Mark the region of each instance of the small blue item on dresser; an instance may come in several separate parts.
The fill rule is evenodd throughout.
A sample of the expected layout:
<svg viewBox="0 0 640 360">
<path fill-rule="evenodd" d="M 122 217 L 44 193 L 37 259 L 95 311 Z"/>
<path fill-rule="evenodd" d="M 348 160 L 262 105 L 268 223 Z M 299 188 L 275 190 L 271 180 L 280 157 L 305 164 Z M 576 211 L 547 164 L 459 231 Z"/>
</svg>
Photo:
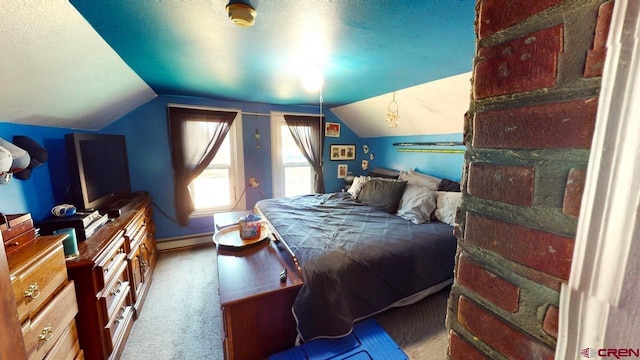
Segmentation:
<svg viewBox="0 0 640 360">
<path fill-rule="evenodd" d="M 64 228 L 53 231 L 53 234 L 67 234 L 67 237 L 63 241 L 64 252 L 67 259 L 77 257 L 79 253 L 77 239 L 76 235 L 75 228 Z"/>
<path fill-rule="evenodd" d="M 64 217 L 71 216 L 75 214 L 77 210 L 75 206 L 68 204 L 63 204 L 55 206 L 51 209 L 51 213 L 55 216 L 60 217 Z"/>
</svg>

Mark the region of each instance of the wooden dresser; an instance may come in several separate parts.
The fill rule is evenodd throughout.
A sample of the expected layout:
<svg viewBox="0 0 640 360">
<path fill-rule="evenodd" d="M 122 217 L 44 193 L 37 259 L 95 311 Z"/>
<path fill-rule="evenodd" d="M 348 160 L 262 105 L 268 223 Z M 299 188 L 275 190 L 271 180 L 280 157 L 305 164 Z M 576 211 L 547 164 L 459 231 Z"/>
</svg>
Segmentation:
<svg viewBox="0 0 640 360">
<path fill-rule="evenodd" d="M 77 322 L 80 344 L 87 359 L 116 359 L 120 357 L 134 320 L 140 311 L 149 288 L 158 255 L 155 238 L 155 230 L 152 218 L 151 199 L 145 195 L 138 195 L 131 200 L 133 209 L 108 222 L 87 239 L 79 243 L 79 256 L 75 259 L 66 261 L 69 276 L 76 284 L 76 292 L 79 310 Z"/>
<path fill-rule="evenodd" d="M 76 326 L 75 317 L 78 311 L 74 283 L 68 280 L 62 241 L 65 235 L 38 236 L 33 241 L 10 254 L 7 258 L 10 278 L 17 309 L 18 318 L 21 324 L 25 350 L 29 359 L 83 359 L 83 353 L 80 348 Z"/>
<path fill-rule="evenodd" d="M 219 282 L 219 290 L 224 326 L 224 335 L 223 344 L 225 359 L 261 359 L 294 346 L 297 333 L 295 320 L 292 313 L 293 302 L 302 284 L 302 280 L 286 251 L 268 239 L 260 243 L 249 247 L 234 250 L 217 245 L 217 258 Z M 216 214 L 213 219 L 217 226 L 221 222 L 228 225 L 230 217 L 237 221 L 238 217 L 246 214 L 246 212 Z M 287 280 L 281 283 L 279 275 L 285 267 L 288 273 Z"/>
<path fill-rule="evenodd" d="M 16 301 L 13 294 L 14 293 L 10 279 L 8 265 L 4 246 L 0 246 L 0 329 L 2 329 L 2 336 L 0 336 L 0 359 L 4 359 L 23 360 L 27 359 L 24 345 L 24 341 L 21 330 L 21 325 L 18 320 Z M 2 233 L 0 230 L 0 239 L 2 239 Z"/>
</svg>

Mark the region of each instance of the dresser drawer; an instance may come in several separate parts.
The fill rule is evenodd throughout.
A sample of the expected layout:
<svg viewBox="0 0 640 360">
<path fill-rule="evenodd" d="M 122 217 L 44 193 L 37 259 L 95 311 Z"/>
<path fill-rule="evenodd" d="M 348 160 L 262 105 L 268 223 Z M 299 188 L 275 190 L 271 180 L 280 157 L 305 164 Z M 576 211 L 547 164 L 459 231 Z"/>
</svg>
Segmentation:
<svg viewBox="0 0 640 360">
<path fill-rule="evenodd" d="M 106 286 L 100 295 L 100 302 L 104 304 L 104 308 L 107 312 L 105 318 L 110 319 L 114 316 L 114 313 L 118 310 L 117 306 L 121 301 L 121 297 L 128 297 L 128 288 L 130 287 L 130 283 L 128 279 L 127 263 L 123 262 L 117 272 L 117 276 L 113 280 L 113 281 Z"/>
<path fill-rule="evenodd" d="M 153 233 L 147 233 L 146 237 L 141 245 L 141 247 L 146 254 L 147 264 L 147 268 L 155 269 L 157 258 L 158 258 L 157 249 L 155 245 L 155 239 Z"/>
<path fill-rule="evenodd" d="M 69 282 L 60 293 L 53 298 L 35 318 L 27 322 L 29 326 L 23 326 L 23 331 L 25 346 L 29 359 L 42 359 L 49 351 L 63 334 L 73 320 L 78 310 L 76 300 L 74 282 Z"/>
<path fill-rule="evenodd" d="M 99 288 L 103 288 L 117 277 L 119 268 L 124 261 L 126 257 L 124 245 L 126 239 L 122 236 L 123 232 L 121 232 L 105 252 L 100 257 L 96 262 L 96 267 L 99 272 L 101 272 L 102 276 L 98 278 L 98 284 Z"/>
<path fill-rule="evenodd" d="M 124 331 L 131 325 L 133 313 L 133 308 L 128 302 L 128 295 L 131 288 L 127 285 L 124 290 L 123 296 L 119 300 L 113 314 L 105 328 L 107 332 L 106 336 L 111 340 L 109 352 L 112 352 L 117 346 L 117 344 L 122 340 Z"/>
<path fill-rule="evenodd" d="M 144 213 L 140 212 L 127 224 L 124 230 L 124 236 L 128 239 L 126 247 L 126 252 L 130 253 L 132 249 L 136 247 L 140 243 L 141 233 L 146 232 L 144 219 L 145 221 Z"/>
<path fill-rule="evenodd" d="M 129 258 L 131 282 L 132 290 L 132 299 L 134 303 L 137 301 L 137 296 L 141 288 L 144 278 L 143 279 L 144 260 L 141 254 L 140 246 L 136 246 L 132 251 Z"/>
<path fill-rule="evenodd" d="M 79 355 L 80 349 L 75 321 L 72 321 L 49 352 L 44 359 L 47 360 L 73 360 Z"/>
<path fill-rule="evenodd" d="M 24 322 L 28 318 L 34 316 L 58 291 L 63 285 L 67 283 L 67 273 L 63 248 L 61 244 L 53 251 L 46 253 L 39 258 L 30 266 L 23 271 L 13 274 L 12 281 L 12 286 L 17 305 L 20 322 Z"/>
</svg>

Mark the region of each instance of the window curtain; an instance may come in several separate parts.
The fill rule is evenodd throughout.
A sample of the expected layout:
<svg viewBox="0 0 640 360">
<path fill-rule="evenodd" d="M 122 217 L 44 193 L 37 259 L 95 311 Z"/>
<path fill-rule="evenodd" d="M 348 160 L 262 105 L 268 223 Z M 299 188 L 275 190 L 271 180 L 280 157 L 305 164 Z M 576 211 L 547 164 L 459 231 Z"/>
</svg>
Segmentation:
<svg viewBox="0 0 640 360">
<path fill-rule="evenodd" d="M 178 223 L 182 226 L 189 224 L 189 216 L 195 209 L 189 188 L 189 184 L 203 172 L 213 159 L 224 140 L 238 112 L 182 108 L 176 107 L 168 107 L 168 113 L 170 146 L 174 175 L 174 193 L 175 207 Z"/>
<path fill-rule="evenodd" d="M 324 134 L 323 133 L 325 121 L 324 117 L 306 116 L 284 115 L 285 120 L 294 140 L 304 156 L 311 165 L 314 171 L 314 191 L 317 193 L 324 193 L 325 191 L 322 166 L 323 164 Z"/>
</svg>

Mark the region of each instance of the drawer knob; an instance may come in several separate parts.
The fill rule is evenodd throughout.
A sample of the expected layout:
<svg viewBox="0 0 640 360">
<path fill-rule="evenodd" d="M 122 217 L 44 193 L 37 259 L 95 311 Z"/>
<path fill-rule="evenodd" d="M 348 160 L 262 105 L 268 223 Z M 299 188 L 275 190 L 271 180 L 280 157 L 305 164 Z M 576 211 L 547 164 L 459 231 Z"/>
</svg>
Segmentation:
<svg viewBox="0 0 640 360">
<path fill-rule="evenodd" d="M 110 295 L 113 296 L 114 296 L 120 293 L 121 292 L 122 284 L 123 284 L 122 280 L 119 279 L 117 283 L 118 283 L 118 287 L 110 292 Z"/>
<path fill-rule="evenodd" d="M 41 332 L 38 336 L 39 339 L 42 340 L 47 341 L 51 340 L 51 339 L 53 335 L 53 328 L 50 322 L 46 327 L 43 328 Z"/>
<path fill-rule="evenodd" d="M 116 323 L 119 323 L 125 320 L 125 312 L 126 310 L 124 306 L 122 306 L 120 310 L 120 314 L 119 315 L 115 320 Z"/>
<path fill-rule="evenodd" d="M 123 254 L 124 253 L 124 249 L 119 247 L 118 252 L 115 256 L 110 259 L 110 264 L 112 264 L 115 260 L 119 254 Z M 103 271 L 105 275 L 106 274 L 111 270 L 111 266 L 106 266 L 108 267 L 104 267 Z"/>
<path fill-rule="evenodd" d="M 40 296 L 40 292 L 39 287 L 37 282 L 28 287 L 28 289 L 24 291 L 24 293 L 25 297 L 29 297 L 33 299 L 35 299 L 39 297 Z"/>
</svg>

